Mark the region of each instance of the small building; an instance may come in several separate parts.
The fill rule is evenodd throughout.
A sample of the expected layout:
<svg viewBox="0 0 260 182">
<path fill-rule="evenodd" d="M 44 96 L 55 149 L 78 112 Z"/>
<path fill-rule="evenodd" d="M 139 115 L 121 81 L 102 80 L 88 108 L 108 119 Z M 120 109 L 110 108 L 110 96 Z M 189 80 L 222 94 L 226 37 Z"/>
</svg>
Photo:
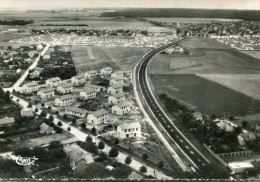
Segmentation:
<svg viewBox="0 0 260 182">
<path fill-rule="evenodd" d="M 83 118 L 84 117 L 86 117 L 87 111 L 87 110 L 76 107 L 72 106 L 74 107 L 68 107 L 65 109 L 65 113 L 71 115 Z"/>
<path fill-rule="evenodd" d="M 69 94 L 61 96 L 60 97 L 55 99 L 55 105 L 58 106 L 68 106 L 74 103 L 75 100 L 73 95 Z"/>
<path fill-rule="evenodd" d="M 91 89 L 86 89 L 80 92 L 80 97 L 85 99 L 86 100 L 91 99 L 96 97 L 96 90 L 89 88 Z"/>
<path fill-rule="evenodd" d="M 43 60 L 49 60 L 50 58 L 50 54 L 46 54 L 43 56 Z"/>
<path fill-rule="evenodd" d="M 55 89 L 51 87 L 47 87 L 49 88 L 43 88 L 38 91 L 37 94 L 39 96 L 43 99 L 50 98 L 54 97 L 55 95 L 54 91 Z"/>
<path fill-rule="evenodd" d="M 244 145 L 247 143 L 245 142 L 254 141 L 256 140 L 256 136 L 253 132 L 247 131 L 248 132 L 244 132 L 240 134 L 237 136 L 238 142 L 239 144 L 243 146 Z"/>
<path fill-rule="evenodd" d="M 0 121 L 0 127 L 5 126 L 9 126 L 15 123 L 15 121 L 13 117 L 3 117 L 5 118 L 1 118 Z"/>
<path fill-rule="evenodd" d="M 113 85 L 108 87 L 108 93 L 112 94 L 116 94 L 120 92 L 123 92 L 123 86 L 120 84 L 116 85 Z"/>
<path fill-rule="evenodd" d="M 112 113 L 115 114 L 119 115 L 123 115 L 130 112 L 131 110 L 130 103 L 124 101 L 120 103 L 119 103 L 116 105 L 112 106 Z"/>
<path fill-rule="evenodd" d="M 55 78 L 51 78 L 47 80 L 46 79 L 46 84 L 50 87 L 59 87 L 57 86 L 61 85 L 61 79 L 58 77 L 53 77 Z"/>
<path fill-rule="evenodd" d="M 25 93 L 31 93 L 39 90 L 39 86 L 37 82 L 34 81 L 32 82 L 27 83 L 22 86 L 22 92 Z"/>
<path fill-rule="evenodd" d="M 123 85 L 124 81 L 123 83 L 123 78 L 114 78 L 110 80 L 110 85 L 116 85 L 120 84 Z"/>
<path fill-rule="evenodd" d="M 102 68 L 100 71 L 100 74 L 103 75 L 110 75 L 112 72 L 113 71 L 111 67 L 104 67 L 106 68 Z"/>
<path fill-rule="evenodd" d="M 88 113 L 87 119 L 87 123 L 93 124 L 97 125 L 105 122 L 108 120 L 108 112 L 106 110 L 102 109 L 97 111 L 96 111 L 89 114 Z"/>
<path fill-rule="evenodd" d="M 21 110 L 21 116 L 24 117 L 33 117 L 34 115 L 33 110 L 32 112 L 32 108 L 24 108 L 22 109 Z"/>
<path fill-rule="evenodd" d="M 136 137 L 141 137 L 141 126 L 139 122 L 134 122 L 132 123 L 122 123 L 118 125 L 116 131 L 117 131 L 117 135 L 121 138 L 123 139 L 125 138 Z"/>
<path fill-rule="evenodd" d="M 119 93 L 112 95 L 108 97 L 108 103 L 111 104 L 117 104 L 124 101 L 125 99 L 125 94 L 123 92 L 119 92 Z"/>
<path fill-rule="evenodd" d="M 65 83 L 61 84 L 61 85 L 57 87 L 57 92 L 64 94 L 68 93 L 72 93 L 73 91 L 73 84 L 69 83 Z"/>
<path fill-rule="evenodd" d="M 196 120 L 197 122 L 198 120 L 203 121 L 203 114 L 200 112 L 195 112 L 192 114 L 193 116 Z"/>
<path fill-rule="evenodd" d="M 95 70 L 92 70 L 85 72 L 84 76 L 85 74 L 85 78 L 92 79 L 97 77 L 97 71 Z"/>
<path fill-rule="evenodd" d="M 70 166 L 74 171 L 78 166 L 78 164 L 82 161 L 83 161 L 87 164 L 93 163 L 94 161 L 94 160 L 91 154 L 85 151 L 80 148 L 73 150 L 70 155 Z"/>
<path fill-rule="evenodd" d="M 243 173 L 247 170 L 252 169 L 255 167 L 249 162 L 244 162 L 240 161 L 242 162 L 232 162 L 228 163 L 228 166 L 230 169 L 234 174 Z"/>
<path fill-rule="evenodd" d="M 216 125 L 222 130 L 224 130 L 226 132 L 233 132 L 235 128 L 233 128 L 235 127 L 230 124 L 225 122 L 226 121 L 220 120 Z"/>
<path fill-rule="evenodd" d="M 113 73 L 112 72 L 111 77 L 112 79 L 117 78 L 121 78 L 122 80 L 124 76 L 122 71 L 117 71 Z"/>
<path fill-rule="evenodd" d="M 96 92 L 100 92 L 101 90 L 101 86 L 96 85 L 87 83 L 84 85 L 84 90 L 90 89 L 94 89 Z"/>
<path fill-rule="evenodd" d="M 77 75 L 72 77 L 71 79 L 71 83 L 78 85 L 80 85 L 84 84 L 86 80 L 84 74 L 79 74 Z"/>
<path fill-rule="evenodd" d="M 51 134 L 53 129 L 53 128 L 46 124 L 47 123 L 42 123 L 40 127 L 40 133 Z"/>
</svg>

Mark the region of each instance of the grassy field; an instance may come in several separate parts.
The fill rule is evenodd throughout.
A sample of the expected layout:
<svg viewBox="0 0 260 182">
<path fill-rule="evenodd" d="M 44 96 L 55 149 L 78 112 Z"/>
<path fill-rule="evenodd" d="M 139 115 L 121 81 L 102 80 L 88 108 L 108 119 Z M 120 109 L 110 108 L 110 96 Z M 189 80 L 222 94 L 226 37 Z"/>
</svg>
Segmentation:
<svg viewBox="0 0 260 182">
<path fill-rule="evenodd" d="M 10 40 L 18 38 L 27 37 L 31 35 L 32 34 L 26 33 L 0 33 L 0 42 L 8 42 Z"/>
<path fill-rule="evenodd" d="M 191 38 L 186 41 L 182 42 L 180 45 L 188 49 L 192 49 L 196 48 L 197 49 L 201 48 L 210 49 L 230 49 L 227 45 L 220 43 L 212 39 L 206 38 Z"/>
<path fill-rule="evenodd" d="M 116 70 L 132 70 L 140 58 L 151 49 L 149 48 L 132 48 L 110 47 L 103 47 L 81 46 L 63 46 L 65 50 L 70 50 L 73 58 L 74 64 L 78 73 L 85 72 L 88 70 L 95 69 L 100 69 L 109 66 Z"/>
<path fill-rule="evenodd" d="M 147 17 L 146 19 L 154 21 L 163 22 L 167 22 L 171 23 L 169 22 L 176 23 L 194 23 L 192 24 L 201 23 L 218 22 L 220 22 L 235 21 L 239 21 L 241 20 L 231 19 L 227 19 L 211 18 L 155 18 Z"/>
<path fill-rule="evenodd" d="M 248 55 L 253 57 L 259 60 L 260 62 L 260 51 L 239 51 L 241 52 Z"/>
</svg>

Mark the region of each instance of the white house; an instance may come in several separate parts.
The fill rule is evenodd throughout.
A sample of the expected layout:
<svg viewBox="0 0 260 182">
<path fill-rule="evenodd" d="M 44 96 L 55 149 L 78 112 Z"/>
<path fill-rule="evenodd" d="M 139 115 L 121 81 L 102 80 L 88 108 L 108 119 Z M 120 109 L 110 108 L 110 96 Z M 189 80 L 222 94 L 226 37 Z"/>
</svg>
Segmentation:
<svg viewBox="0 0 260 182">
<path fill-rule="evenodd" d="M 130 112 L 131 110 L 130 103 L 124 101 L 120 103 L 119 103 L 116 105 L 112 106 L 112 113 L 115 114 L 119 115 L 123 115 Z"/>
<path fill-rule="evenodd" d="M 39 86 L 37 82 L 34 81 L 32 82 L 27 83 L 22 86 L 22 91 L 25 93 L 31 93 L 39 90 Z"/>
<path fill-rule="evenodd" d="M 113 94 L 120 93 L 118 92 L 123 92 L 123 86 L 120 84 L 116 85 L 113 85 L 108 87 L 108 93 Z"/>
<path fill-rule="evenodd" d="M 86 89 L 80 92 L 80 97 L 86 99 L 84 100 L 95 98 L 96 96 L 96 91 L 95 90 L 90 88 L 91 89 Z"/>
<path fill-rule="evenodd" d="M 112 72 L 112 68 L 110 67 L 106 67 L 102 69 L 101 68 L 100 73 L 102 75 L 110 75 Z"/>
<path fill-rule="evenodd" d="M 22 109 L 21 110 L 21 116 L 24 117 L 25 116 L 26 117 L 30 117 L 34 116 L 34 114 L 32 110 L 32 108 L 24 108 Z"/>
<path fill-rule="evenodd" d="M 124 101 L 125 99 L 125 94 L 123 92 L 119 92 L 119 93 L 112 95 L 108 97 L 108 103 L 111 104 L 117 104 Z"/>
<path fill-rule="evenodd" d="M 45 98 L 49 98 L 54 97 L 55 93 L 54 92 L 55 89 L 51 87 L 47 87 L 49 88 L 43 88 L 38 91 L 37 94 L 39 96 L 43 99 Z"/>
<path fill-rule="evenodd" d="M 125 139 L 123 138 L 137 137 L 141 137 L 141 126 L 139 122 L 134 122 L 132 123 L 120 123 L 117 127 L 117 134 L 119 137 Z"/>
<path fill-rule="evenodd" d="M 67 106 L 73 104 L 73 103 L 75 100 L 73 96 L 74 95 L 68 94 L 66 95 L 64 95 L 60 97 L 55 99 L 55 105 L 58 106 Z"/>
<path fill-rule="evenodd" d="M 123 82 L 123 78 L 112 78 L 114 79 L 110 79 L 110 85 L 114 85 L 121 84 L 122 86 Z"/>
<path fill-rule="evenodd" d="M 71 83 L 78 85 L 80 85 L 84 83 L 85 83 L 85 78 L 84 74 L 79 74 L 77 75 L 72 77 L 71 79 Z"/>
<path fill-rule="evenodd" d="M 97 77 L 97 71 L 95 70 L 92 70 L 85 72 L 84 76 L 85 74 L 85 78 L 91 79 Z"/>
<path fill-rule="evenodd" d="M 73 92 L 73 85 L 70 83 L 65 83 L 61 84 L 61 85 L 57 87 L 57 91 L 60 93 L 63 93 L 64 94 Z"/>
<path fill-rule="evenodd" d="M 121 71 L 117 71 L 111 74 L 111 78 L 122 78 L 123 80 L 124 75 L 123 77 L 123 72 Z"/>
<path fill-rule="evenodd" d="M 230 168 L 233 173 L 244 173 L 246 170 L 254 168 L 254 167 L 250 162 L 244 161 L 241 161 L 237 162 L 230 162 L 228 163 L 228 167 Z"/>
<path fill-rule="evenodd" d="M 60 85 L 61 85 L 61 79 L 58 77 L 53 77 L 55 78 L 51 78 L 47 80 L 46 79 L 46 84 L 51 87 L 56 87 Z"/>
<path fill-rule="evenodd" d="M 106 110 L 102 109 L 97 111 L 96 111 L 89 114 L 88 113 L 87 119 L 87 123 L 94 124 L 96 125 L 102 123 L 106 122 L 108 119 L 108 112 Z"/>
<path fill-rule="evenodd" d="M 73 107 L 68 107 L 65 109 L 65 113 L 71 115 L 79 117 L 86 117 L 87 111 L 87 110 L 76 107 L 71 106 Z"/>
<path fill-rule="evenodd" d="M 87 83 L 84 85 L 84 89 L 86 90 L 90 89 L 94 89 L 96 92 L 100 92 L 101 90 L 101 86 L 91 84 Z"/>
</svg>

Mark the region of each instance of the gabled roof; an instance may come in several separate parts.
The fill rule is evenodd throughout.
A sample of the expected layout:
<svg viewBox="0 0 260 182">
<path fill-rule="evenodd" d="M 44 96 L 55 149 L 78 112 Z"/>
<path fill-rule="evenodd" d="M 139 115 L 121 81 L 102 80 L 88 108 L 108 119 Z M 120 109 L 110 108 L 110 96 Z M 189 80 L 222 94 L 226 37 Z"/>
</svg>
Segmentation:
<svg viewBox="0 0 260 182">
<path fill-rule="evenodd" d="M 39 91 L 44 92 L 51 92 L 55 90 L 55 89 L 51 87 L 46 87 L 48 88 L 43 88 Z"/>
<path fill-rule="evenodd" d="M 116 71 L 113 73 L 112 74 L 118 75 L 122 75 L 124 73 L 121 71 Z"/>
<path fill-rule="evenodd" d="M 12 117 L 6 117 L 1 119 L 0 120 L 0 125 L 10 124 L 15 122 L 14 118 Z"/>
<path fill-rule="evenodd" d="M 115 77 L 117 78 L 112 78 L 111 80 L 119 81 L 123 80 L 123 78 Z"/>
<path fill-rule="evenodd" d="M 34 81 L 33 82 L 29 82 L 25 84 L 24 85 L 28 87 L 38 85 L 38 83 Z"/>
<path fill-rule="evenodd" d="M 83 86 L 86 87 L 97 89 L 100 89 L 102 87 L 97 85 L 87 83 Z"/>
<path fill-rule="evenodd" d="M 102 70 L 104 70 L 109 71 L 113 69 L 110 67 L 106 67 L 104 68 L 100 69 Z"/>
<path fill-rule="evenodd" d="M 84 91 L 82 92 L 89 93 L 96 92 L 96 90 L 92 88 L 88 88 L 90 89 L 84 89 Z"/>
<path fill-rule="evenodd" d="M 84 109 L 83 109 L 73 106 L 71 107 L 67 107 L 66 110 L 72 111 L 84 114 L 88 111 Z"/>
<path fill-rule="evenodd" d="M 73 84 L 71 83 L 64 83 L 60 85 L 60 87 L 65 88 L 73 86 Z"/>
<path fill-rule="evenodd" d="M 141 126 L 139 122 L 128 123 L 126 122 L 124 123 L 122 123 L 117 126 L 120 127 L 122 129 L 126 129 L 137 128 L 141 128 Z"/>
<path fill-rule="evenodd" d="M 58 77 L 54 77 L 49 79 L 47 79 L 51 82 L 55 81 L 59 81 L 62 80 Z"/>
<path fill-rule="evenodd" d="M 72 160 L 76 163 L 77 163 L 81 160 L 83 159 L 84 153 L 83 151 L 79 149 L 76 149 L 72 151 L 70 155 L 71 160 Z"/>
<path fill-rule="evenodd" d="M 96 117 L 103 115 L 108 113 L 106 110 L 102 109 L 99 110 L 92 113 L 90 114 L 92 114 Z"/>
<path fill-rule="evenodd" d="M 75 79 L 80 79 L 85 78 L 84 74 L 79 74 L 75 76 L 74 75 Z"/>
<path fill-rule="evenodd" d="M 73 98 L 73 95 L 69 94 L 65 95 L 62 96 L 58 98 L 61 100 L 63 100 Z"/>
<path fill-rule="evenodd" d="M 121 108 L 127 106 L 131 105 L 130 104 L 130 103 L 123 101 L 125 102 L 118 103 L 117 106 Z"/>
<path fill-rule="evenodd" d="M 116 84 L 116 85 L 109 86 L 115 89 L 124 87 L 120 84 Z"/>
<path fill-rule="evenodd" d="M 120 97 L 124 97 L 126 95 L 122 92 L 119 92 L 119 93 L 112 95 L 112 97 L 119 98 Z"/>
</svg>

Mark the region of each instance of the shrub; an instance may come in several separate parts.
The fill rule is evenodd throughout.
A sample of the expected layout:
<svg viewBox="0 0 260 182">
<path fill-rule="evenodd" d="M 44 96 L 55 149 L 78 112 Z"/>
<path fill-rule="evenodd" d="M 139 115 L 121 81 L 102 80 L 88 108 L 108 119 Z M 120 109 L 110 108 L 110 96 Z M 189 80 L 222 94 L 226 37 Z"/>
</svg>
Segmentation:
<svg viewBox="0 0 260 182">
<path fill-rule="evenodd" d="M 119 153 L 117 148 L 114 147 L 110 149 L 112 150 L 109 151 L 109 156 L 113 158 L 117 157 Z"/>
<path fill-rule="evenodd" d="M 125 160 L 125 164 L 129 165 L 132 161 L 131 157 L 129 156 L 127 156 Z"/>
<path fill-rule="evenodd" d="M 160 161 L 157 166 L 159 167 L 157 168 L 163 168 L 164 166 L 164 165 L 163 161 Z"/>
<path fill-rule="evenodd" d="M 148 154 L 144 153 L 146 154 L 143 154 L 142 158 L 143 160 L 147 160 L 148 158 Z"/>
<path fill-rule="evenodd" d="M 50 106 L 48 106 L 48 110 L 51 110 L 53 108 Z"/>
<path fill-rule="evenodd" d="M 68 117 L 67 114 L 64 114 L 63 117 L 65 119 L 69 118 Z"/>
<path fill-rule="evenodd" d="M 92 138 L 89 134 L 86 138 L 86 142 L 92 142 L 93 139 Z"/>
<path fill-rule="evenodd" d="M 119 144 L 119 139 L 116 138 L 114 142 L 114 144 L 117 144 L 115 145 Z"/>
<path fill-rule="evenodd" d="M 59 113 L 59 111 L 56 111 L 55 114 L 58 115 Z"/>
<path fill-rule="evenodd" d="M 38 108 L 35 108 L 35 112 L 38 112 L 39 111 Z"/>
<path fill-rule="evenodd" d="M 74 119 L 73 117 L 72 122 L 75 126 L 76 121 L 75 117 Z"/>
<path fill-rule="evenodd" d="M 103 152 L 101 152 L 99 156 L 95 159 L 95 162 L 102 162 L 108 159 L 107 154 Z"/>
<path fill-rule="evenodd" d="M 58 126 L 62 126 L 62 122 L 60 120 L 57 124 Z"/>
<path fill-rule="evenodd" d="M 69 127 L 68 126 L 67 131 L 71 131 L 71 128 Z"/>
<path fill-rule="evenodd" d="M 27 108 L 31 108 L 32 106 L 32 104 L 30 102 L 27 107 Z"/>
<path fill-rule="evenodd" d="M 145 173 L 147 172 L 147 168 L 145 166 L 141 166 L 139 170 L 140 172 Z"/>
<path fill-rule="evenodd" d="M 19 99 L 15 100 L 18 102 L 19 102 Z"/>
<path fill-rule="evenodd" d="M 41 106 L 44 107 L 45 105 L 45 103 L 41 103 Z"/>
<path fill-rule="evenodd" d="M 104 143 L 101 141 L 98 143 L 98 149 L 103 150 L 105 147 Z"/>
<path fill-rule="evenodd" d="M 48 114 L 44 111 L 42 111 L 40 115 L 42 117 L 46 117 L 47 115 Z"/>
<path fill-rule="evenodd" d="M 96 135 L 96 128 L 94 126 L 91 130 L 91 133 L 94 135 Z"/>
<path fill-rule="evenodd" d="M 49 117 L 49 121 L 52 121 L 50 122 L 54 121 L 54 118 L 51 114 Z"/>
<path fill-rule="evenodd" d="M 120 167 L 117 167 L 112 170 L 112 176 L 119 179 L 125 179 L 130 175 L 132 171 L 130 167 L 125 165 L 121 165 Z"/>
<path fill-rule="evenodd" d="M 86 125 L 83 121 L 83 124 L 82 122 L 80 126 L 84 129 L 86 128 Z"/>
</svg>

